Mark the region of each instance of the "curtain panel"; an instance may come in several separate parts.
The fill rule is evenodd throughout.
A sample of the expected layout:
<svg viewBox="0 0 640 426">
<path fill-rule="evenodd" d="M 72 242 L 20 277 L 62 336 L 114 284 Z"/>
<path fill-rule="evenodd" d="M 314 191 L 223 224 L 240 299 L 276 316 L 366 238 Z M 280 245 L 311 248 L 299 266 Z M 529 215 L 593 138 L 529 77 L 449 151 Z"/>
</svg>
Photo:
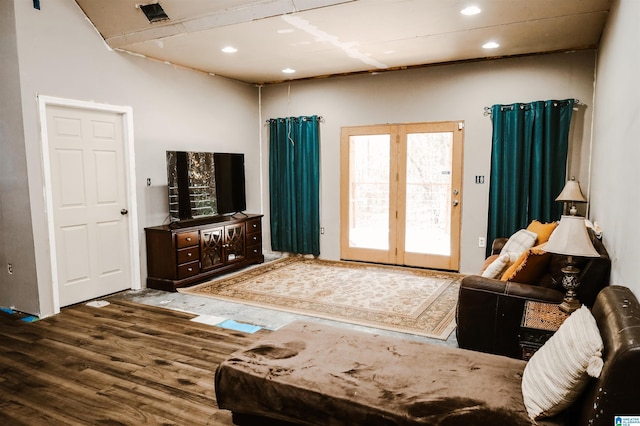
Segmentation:
<svg viewBox="0 0 640 426">
<path fill-rule="evenodd" d="M 272 119 L 268 120 L 270 132 L 269 159 L 270 209 L 270 221 L 272 249 L 291 253 L 320 255 L 319 173 L 320 167 L 319 116 L 303 116 Z"/>
<path fill-rule="evenodd" d="M 491 106 L 491 115 L 493 123 L 488 226 L 487 240 L 489 243 L 498 237 L 508 237 L 519 229 L 525 228 L 534 219 L 544 222 L 557 221 L 562 213 L 562 203 L 554 201 L 565 185 L 568 148 L 568 138 L 574 102 L 573 98 L 559 101 L 553 100 Z M 487 254 L 490 254 L 490 244 L 487 244 Z"/>
</svg>

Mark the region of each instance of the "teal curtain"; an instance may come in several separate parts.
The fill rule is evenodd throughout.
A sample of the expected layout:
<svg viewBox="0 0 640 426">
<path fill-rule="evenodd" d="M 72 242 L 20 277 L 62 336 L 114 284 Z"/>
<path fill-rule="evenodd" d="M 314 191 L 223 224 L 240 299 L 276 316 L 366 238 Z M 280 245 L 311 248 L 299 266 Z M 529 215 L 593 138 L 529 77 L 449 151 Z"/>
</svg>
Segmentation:
<svg viewBox="0 0 640 426">
<path fill-rule="evenodd" d="M 314 116 L 269 119 L 270 134 L 269 157 L 270 208 L 271 245 L 273 250 L 301 254 L 311 254 L 317 257 L 320 253 L 319 175 L 320 165 L 319 116 Z"/>
<path fill-rule="evenodd" d="M 574 100 L 569 99 L 560 101 L 554 100 L 491 106 L 491 115 L 493 124 L 488 226 L 487 241 L 490 242 L 497 237 L 508 237 L 519 229 L 526 228 L 533 219 L 546 222 L 558 220 L 562 213 L 562 203 L 554 201 L 565 185 L 569 132 Z"/>
</svg>

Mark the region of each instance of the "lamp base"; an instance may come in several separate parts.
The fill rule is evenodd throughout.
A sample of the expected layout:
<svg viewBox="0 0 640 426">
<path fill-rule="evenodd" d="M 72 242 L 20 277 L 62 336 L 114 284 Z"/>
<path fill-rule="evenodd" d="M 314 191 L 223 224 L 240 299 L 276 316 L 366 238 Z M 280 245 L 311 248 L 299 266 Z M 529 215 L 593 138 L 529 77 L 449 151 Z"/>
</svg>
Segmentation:
<svg viewBox="0 0 640 426">
<path fill-rule="evenodd" d="M 558 306 L 561 311 L 569 314 L 573 312 L 581 307 L 581 303 L 575 296 L 575 292 L 569 289 L 565 295 L 562 303 Z"/>
<path fill-rule="evenodd" d="M 575 311 L 581 307 L 581 305 L 579 301 L 575 299 L 568 301 L 565 299 L 559 306 L 559 308 L 562 312 L 569 313 L 569 314 Z"/>
</svg>

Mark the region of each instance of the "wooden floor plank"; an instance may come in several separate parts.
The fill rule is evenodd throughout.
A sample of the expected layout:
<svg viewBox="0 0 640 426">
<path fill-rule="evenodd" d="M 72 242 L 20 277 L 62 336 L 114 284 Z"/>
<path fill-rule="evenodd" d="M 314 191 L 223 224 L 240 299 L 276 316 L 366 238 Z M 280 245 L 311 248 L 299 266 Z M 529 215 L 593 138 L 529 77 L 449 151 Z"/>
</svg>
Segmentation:
<svg viewBox="0 0 640 426">
<path fill-rule="evenodd" d="M 230 412 L 216 408 L 213 376 L 218 363 L 236 350 L 269 333 L 266 329 L 253 335 L 189 321 L 195 315 L 115 299 L 106 308 L 92 308 L 82 304 L 65 309 L 61 314 L 32 323 L 17 321 L 12 316 L 0 315 L 0 424 L 23 425 L 80 425 L 97 424 L 132 425 L 232 425 Z"/>
</svg>

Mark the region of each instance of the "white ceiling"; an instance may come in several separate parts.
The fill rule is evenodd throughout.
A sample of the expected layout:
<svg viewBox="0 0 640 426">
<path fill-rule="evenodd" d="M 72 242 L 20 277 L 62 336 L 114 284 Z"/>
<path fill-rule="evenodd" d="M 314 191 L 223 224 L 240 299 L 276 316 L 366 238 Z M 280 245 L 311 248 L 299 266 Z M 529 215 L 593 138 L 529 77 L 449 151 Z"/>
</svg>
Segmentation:
<svg viewBox="0 0 640 426">
<path fill-rule="evenodd" d="M 75 0 L 112 48 L 250 83 L 262 84 L 297 79 L 387 70 L 449 62 L 585 49 L 597 47 L 612 0 L 159 0 L 170 20 L 150 23 L 138 6 L 158 1 L 120 0 Z M 459 11 L 470 5 L 477 5 L 483 12 L 473 16 L 462 15 Z M 495 49 L 483 49 L 482 44 L 493 40 L 501 45 Z M 234 53 L 225 53 L 220 50 L 228 45 L 239 49 Z M 295 69 L 295 74 L 283 74 L 285 68 Z"/>
</svg>

